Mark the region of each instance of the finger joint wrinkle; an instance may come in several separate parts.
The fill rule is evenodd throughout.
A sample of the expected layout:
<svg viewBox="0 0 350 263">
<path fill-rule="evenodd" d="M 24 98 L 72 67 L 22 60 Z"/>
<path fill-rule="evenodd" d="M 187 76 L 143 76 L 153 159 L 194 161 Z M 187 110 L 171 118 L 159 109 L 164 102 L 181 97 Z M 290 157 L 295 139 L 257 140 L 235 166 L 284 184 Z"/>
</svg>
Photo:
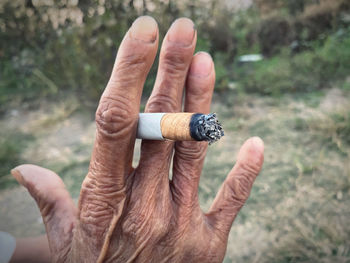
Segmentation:
<svg viewBox="0 0 350 263">
<path fill-rule="evenodd" d="M 135 73 L 137 75 L 145 74 L 144 73 L 147 66 L 147 54 L 143 53 L 137 53 L 133 54 L 129 54 L 122 57 L 118 59 L 117 64 L 115 71 L 115 75 L 117 79 L 118 78 L 122 77 L 124 79 L 128 79 L 132 81 L 136 81 L 137 77 L 135 77 Z"/>
<path fill-rule="evenodd" d="M 147 110 L 151 111 L 160 112 L 174 112 L 178 108 L 178 104 L 176 100 L 177 96 L 177 94 L 164 93 L 158 92 L 158 93 L 150 98 L 147 104 Z"/>
<path fill-rule="evenodd" d="M 243 206 L 243 205 L 245 201 L 248 197 L 249 193 L 246 188 L 248 187 L 243 184 L 245 183 L 241 184 L 238 180 L 233 180 L 230 182 L 228 182 L 225 184 L 228 188 L 228 190 L 231 201 L 233 201 L 241 206 Z"/>
<path fill-rule="evenodd" d="M 137 114 L 135 114 L 130 110 L 130 106 L 126 99 L 116 98 L 112 100 L 109 98 L 104 98 L 101 102 L 96 113 L 96 123 L 97 127 L 100 132 L 108 137 L 120 137 L 124 136 L 129 133 L 133 126 L 135 126 L 137 122 Z"/>
</svg>

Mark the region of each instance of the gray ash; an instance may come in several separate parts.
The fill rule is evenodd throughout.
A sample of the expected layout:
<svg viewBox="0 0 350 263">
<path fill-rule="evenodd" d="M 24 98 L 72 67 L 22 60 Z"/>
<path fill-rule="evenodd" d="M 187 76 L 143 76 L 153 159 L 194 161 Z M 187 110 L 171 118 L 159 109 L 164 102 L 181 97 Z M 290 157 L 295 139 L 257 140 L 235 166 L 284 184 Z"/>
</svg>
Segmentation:
<svg viewBox="0 0 350 263">
<path fill-rule="evenodd" d="M 191 120 L 190 127 L 191 137 L 198 141 L 208 141 L 209 143 L 210 144 L 217 141 L 223 136 L 224 136 L 224 131 L 221 125 L 217 119 L 216 115 L 215 113 L 211 113 L 207 115 L 201 114 L 194 114 Z"/>
</svg>

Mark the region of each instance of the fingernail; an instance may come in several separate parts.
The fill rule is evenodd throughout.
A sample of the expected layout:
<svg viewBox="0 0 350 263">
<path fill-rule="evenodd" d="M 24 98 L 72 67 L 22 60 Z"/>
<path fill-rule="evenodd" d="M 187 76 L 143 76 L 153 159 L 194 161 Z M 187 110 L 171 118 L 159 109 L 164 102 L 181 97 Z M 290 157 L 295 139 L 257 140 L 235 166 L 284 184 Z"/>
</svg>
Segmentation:
<svg viewBox="0 0 350 263">
<path fill-rule="evenodd" d="M 180 18 L 175 21 L 174 21 L 169 30 L 168 41 L 172 42 L 186 46 L 192 44 L 195 32 L 194 25 L 194 24 L 190 19 L 186 18 Z"/>
<path fill-rule="evenodd" d="M 257 137 L 253 137 L 252 139 L 252 143 L 255 147 L 255 148 L 260 150 L 263 151 L 264 149 L 264 144 L 263 140 L 259 137 L 255 136 Z"/>
<path fill-rule="evenodd" d="M 211 73 L 213 64 L 211 56 L 208 53 L 204 52 L 199 52 L 193 57 L 190 68 L 189 74 L 192 76 L 205 77 L 209 75 Z"/>
<path fill-rule="evenodd" d="M 18 167 L 14 168 L 11 171 L 12 176 L 17 180 L 17 182 L 23 185 L 23 177 L 21 173 L 17 168 Z"/>
<path fill-rule="evenodd" d="M 142 16 L 138 18 L 137 18 L 132 25 L 130 33 L 130 36 L 135 39 L 151 43 L 155 41 L 157 37 L 157 24 L 155 20 L 152 17 L 148 16 Z"/>
</svg>

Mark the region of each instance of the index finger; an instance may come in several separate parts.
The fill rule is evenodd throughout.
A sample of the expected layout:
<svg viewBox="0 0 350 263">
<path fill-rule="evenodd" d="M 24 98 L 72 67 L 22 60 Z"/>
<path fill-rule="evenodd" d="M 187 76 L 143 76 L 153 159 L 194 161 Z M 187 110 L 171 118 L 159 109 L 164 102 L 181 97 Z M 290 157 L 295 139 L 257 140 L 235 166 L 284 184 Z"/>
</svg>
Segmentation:
<svg viewBox="0 0 350 263">
<path fill-rule="evenodd" d="M 145 16 L 137 19 L 133 24 L 120 45 L 111 77 L 101 98 L 96 114 L 97 132 L 88 174 L 83 183 L 79 203 L 79 216 L 83 224 L 101 225 L 108 224 L 115 211 L 120 200 L 124 199 L 124 186 L 125 176 L 130 173 L 140 102 L 144 82 L 156 55 L 158 43 L 158 29 L 156 21 L 152 17 Z M 100 236 L 95 236 L 96 240 L 102 240 Z M 101 207 L 107 209 L 101 214 Z"/>
</svg>

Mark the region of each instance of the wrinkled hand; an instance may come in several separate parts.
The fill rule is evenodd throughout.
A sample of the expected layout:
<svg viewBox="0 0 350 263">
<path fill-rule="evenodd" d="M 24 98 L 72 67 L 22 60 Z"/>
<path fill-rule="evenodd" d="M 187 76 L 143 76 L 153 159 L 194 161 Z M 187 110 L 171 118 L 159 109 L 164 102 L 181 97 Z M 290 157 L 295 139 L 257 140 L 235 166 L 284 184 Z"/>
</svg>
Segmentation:
<svg viewBox="0 0 350 263">
<path fill-rule="evenodd" d="M 200 208 L 197 195 L 199 180 L 207 147 L 207 142 L 142 141 L 140 164 L 135 170 L 132 166 L 133 151 L 142 90 L 146 77 L 155 58 L 158 45 L 158 30 L 156 22 L 151 17 L 140 17 L 133 24 L 121 43 L 111 77 L 100 101 L 96 116 L 97 131 L 95 143 L 88 173 L 82 185 L 78 208 L 75 206 L 61 179 L 53 172 L 43 168 L 31 165 L 23 165 L 15 168 L 12 172 L 18 181 L 27 188 L 38 204 L 45 224 L 53 261 L 58 262 L 219 262 L 223 260 L 230 228 L 235 217 L 247 199 L 254 180 L 260 171 L 263 161 L 263 142 L 258 138 L 251 138 L 241 147 L 236 164 L 221 187 L 208 213 L 203 213 Z M 208 113 L 215 80 L 214 66 L 211 58 L 208 54 L 201 52 L 193 56 L 196 42 L 196 32 L 191 20 L 183 18 L 175 20 L 164 39 L 160 53 L 158 74 L 152 94 L 148 101 L 146 108 L 146 112 L 178 112 L 182 110 L 183 92 L 185 85 L 184 111 Z M 173 178 L 169 181 L 169 167 L 173 158 Z"/>
</svg>

